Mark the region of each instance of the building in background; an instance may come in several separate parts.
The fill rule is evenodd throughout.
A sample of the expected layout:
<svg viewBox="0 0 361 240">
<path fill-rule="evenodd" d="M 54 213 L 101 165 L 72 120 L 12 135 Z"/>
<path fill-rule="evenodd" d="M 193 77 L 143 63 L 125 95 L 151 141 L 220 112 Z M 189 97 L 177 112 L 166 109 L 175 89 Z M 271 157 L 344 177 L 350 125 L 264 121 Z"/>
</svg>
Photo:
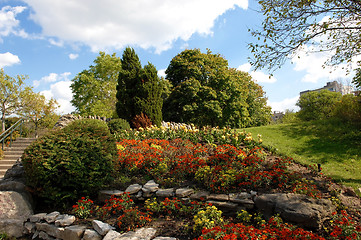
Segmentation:
<svg viewBox="0 0 361 240">
<path fill-rule="evenodd" d="M 353 87 L 351 86 L 346 86 L 336 81 L 332 81 L 334 82 L 327 82 L 326 86 L 323 87 L 318 89 L 312 90 L 308 90 L 300 92 L 300 95 L 302 95 L 309 92 L 317 91 L 326 90 L 334 92 L 339 92 L 343 95 L 348 94 L 352 94 L 353 92 Z"/>
</svg>

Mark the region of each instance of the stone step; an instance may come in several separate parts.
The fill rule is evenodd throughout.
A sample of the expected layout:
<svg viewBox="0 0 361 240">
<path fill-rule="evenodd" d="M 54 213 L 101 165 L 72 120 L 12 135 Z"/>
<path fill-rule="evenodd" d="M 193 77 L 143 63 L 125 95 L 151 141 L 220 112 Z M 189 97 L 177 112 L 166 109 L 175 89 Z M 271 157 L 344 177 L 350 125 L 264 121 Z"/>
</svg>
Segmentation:
<svg viewBox="0 0 361 240">
<path fill-rule="evenodd" d="M 0 179 L 2 179 L 3 178 L 5 174 L 8 169 L 0 169 Z"/>
<path fill-rule="evenodd" d="M 20 156 L 21 158 L 22 154 L 19 155 L 17 154 L 13 155 L 3 155 L 5 156 L 1 159 L 4 160 L 11 160 L 15 159 L 16 161 Z"/>
<path fill-rule="evenodd" d="M 23 153 L 25 149 L 21 150 L 17 149 L 16 150 L 10 149 L 12 150 L 6 150 L 8 151 L 4 152 L 4 155 L 21 155 Z"/>
<path fill-rule="evenodd" d="M 11 147 L 8 147 L 4 148 L 4 156 L 0 161 L 0 179 L 3 178 L 7 170 L 13 166 L 16 162 L 22 155 L 24 151 L 32 142 L 36 140 L 36 138 L 19 138 L 15 140 L 17 141 L 12 142 Z"/>
<path fill-rule="evenodd" d="M 0 165 L 3 164 L 10 164 L 14 165 L 17 161 L 18 160 L 6 160 L 2 159 L 1 161 L 0 159 Z"/>
<path fill-rule="evenodd" d="M 5 169 L 6 170 L 12 167 L 14 164 L 0 164 L 0 169 Z"/>
</svg>

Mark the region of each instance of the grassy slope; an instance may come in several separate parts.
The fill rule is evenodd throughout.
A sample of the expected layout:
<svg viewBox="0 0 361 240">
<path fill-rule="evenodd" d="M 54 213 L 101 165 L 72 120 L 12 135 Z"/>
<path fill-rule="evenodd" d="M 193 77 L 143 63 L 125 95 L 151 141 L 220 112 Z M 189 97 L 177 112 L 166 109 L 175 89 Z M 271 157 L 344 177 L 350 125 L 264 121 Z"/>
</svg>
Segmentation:
<svg viewBox="0 0 361 240">
<path fill-rule="evenodd" d="M 248 132 L 251 132 L 253 136 L 261 134 L 265 146 L 270 146 L 277 149 L 277 153 L 291 157 L 297 161 L 306 164 L 313 164 L 321 163 L 322 170 L 326 175 L 331 177 L 335 180 L 357 189 L 361 188 L 361 128 L 352 127 L 342 123 L 333 121 L 317 121 L 315 122 L 306 122 L 286 124 L 281 124 L 250 128 L 244 129 Z"/>
</svg>

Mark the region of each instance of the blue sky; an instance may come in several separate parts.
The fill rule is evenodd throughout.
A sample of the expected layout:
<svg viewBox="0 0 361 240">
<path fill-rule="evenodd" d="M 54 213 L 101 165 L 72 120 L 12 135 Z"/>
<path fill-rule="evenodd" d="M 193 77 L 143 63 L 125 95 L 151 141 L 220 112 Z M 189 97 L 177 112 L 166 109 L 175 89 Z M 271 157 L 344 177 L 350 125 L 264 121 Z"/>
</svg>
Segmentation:
<svg viewBox="0 0 361 240">
<path fill-rule="evenodd" d="M 54 97 L 61 106 L 57 112 L 65 114 L 74 110 L 70 103 L 72 93 L 69 87 L 76 74 L 89 67 L 102 50 L 110 54 L 115 52 L 120 58 L 125 47 L 130 46 L 135 49 L 143 65 L 149 61 L 155 65 L 160 74 L 164 73 L 172 58 L 185 49 L 200 48 L 204 53 L 208 47 L 213 53 L 218 53 L 228 60 L 230 67 L 249 72 L 265 91 L 268 98 L 268 103 L 274 111 L 283 111 L 287 109 L 296 109 L 295 104 L 301 91 L 323 87 L 328 81 L 338 80 L 348 84 L 352 78 L 352 73 L 348 76 L 341 66 L 330 74 L 330 69 L 321 68 L 326 56 L 322 54 L 313 54 L 307 55 L 301 50 L 299 54 L 302 58 L 293 58 L 288 62 L 270 78 L 265 70 L 253 71 L 248 62 L 248 57 L 252 57 L 247 45 L 254 40 L 248 31 L 249 28 L 260 28 L 263 16 L 256 11 L 259 7 L 254 0 L 184 0 L 180 1 L 164 0 L 21 0 L 0 0 L 0 68 L 4 68 L 5 73 L 14 77 L 19 74 L 28 75 L 27 85 L 34 87 L 35 92 L 42 92 L 47 98 Z M 304 46 L 305 50 L 311 46 Z"/>
</svg>

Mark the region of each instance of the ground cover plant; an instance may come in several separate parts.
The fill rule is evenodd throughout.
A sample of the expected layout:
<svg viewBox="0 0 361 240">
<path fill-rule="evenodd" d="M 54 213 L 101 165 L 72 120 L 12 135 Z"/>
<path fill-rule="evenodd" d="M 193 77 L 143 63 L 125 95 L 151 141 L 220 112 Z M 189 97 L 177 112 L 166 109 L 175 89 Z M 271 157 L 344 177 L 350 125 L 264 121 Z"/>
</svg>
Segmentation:
<svg viewBox="0 0 361 240">
<path fill-rule="evenodd" d="M 309 165 L 321 164 L 322 172 L 333 179 L 356 189 L 361 188 L 361 133 L 359 127 L 332 119 L 326 120 L 280 124 L 244 129 L 253 134 L 261 134 L 263 139 L 263 143 L 265 147 L 282 155 L 291 157 L 301 163 Z"/>
<path fill-rule="evenodd" d="M 255 138 L 244 132 L 239 132 L 226 128 L 208 128 L 198 129 L 193 126 L 182 125 L 175 130 L 155 127 L 135 130 L 121 130 L 114 134 L 117 140 L 118 156 L 117 167 L 118 179 L 129 179 L 135 177 L 142 183 L 154 178 L 163 187 L 182 186 L 185 182 L 199 189 L 206 189 L 212 192 L 230 192 L 255 190 L 259 192 L 292 192 L 304 194 L 316 198 L 332 196 L 323 187 L 328 184 L 329 179 L 318 174 L 317 167 L 313 166 L 307 168 L 309 173 L 307 177 L 296 172 L 291 166 L 294 162 L 290 159 L 284 159 L 272 155 L 261 147 L 262 140 L 259 135 Z M 126 193 L 118 197 L 113 197 L 105 202 L 103 206 L 97 204 L 87 198 L 80 199 L 73 207 L 73 212 L 80 218 L 99 218 L 113 224 L 120 231 L 127 231 L 143 226 L 161 226 L 162 231 L 167 228 L 171 230 L 168 236 L 174 236 L 180 239 L 357 239 L 361 238 L 361 231 L 358 218 L 360 214 L 356 211 L 345 211 L 346 207 L 342 205 L 335 192 L 332 198 L 338 209 L 330 219 L 326 221 L 321 229 L 312 232 L 284 222 L 278 215 L 266 220 L 260 213 L 253 211 L 241 211 L 234 215 L 225 214 L 214 206 L 201 202 L 178 199 L 149 199 L 144 202 L 134 202 Z"/>
</svg>

